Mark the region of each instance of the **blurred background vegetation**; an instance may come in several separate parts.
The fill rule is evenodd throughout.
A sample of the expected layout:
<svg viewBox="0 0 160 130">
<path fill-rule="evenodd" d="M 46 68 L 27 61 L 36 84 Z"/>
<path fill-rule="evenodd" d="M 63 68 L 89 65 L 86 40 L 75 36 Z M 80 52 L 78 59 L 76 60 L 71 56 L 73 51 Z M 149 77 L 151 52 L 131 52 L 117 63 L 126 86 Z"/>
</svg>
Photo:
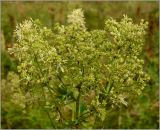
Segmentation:
<svg viewBox="0 0 160 130">
<path fill-rule="evenodd" d="M 151 79 L 141 95 L 137 98 L 134 97 L 128 101 L 128 107 L 124 107 L 116 108 L 107 111 L 107 115 L 103 124 L 96 122 L 94 128 L 146 128 L 159 128 L 159 87 L 158 72 L 159 66 L 158 62 L 159 46 L 159 10 L 158 1 L 148 2 L 139 1 L 139 2 L 134 1 L 126 2 L 118 2 L 114 1 L 110 2 L 105 1 L 101 2 L 96 1 L 88 2 L 67 2 L 69 1 L 61 2 L 31 2 L 2 2 L 1 5 L 1 67 L 1 78 L 6 81 L 5 85 L 11 85 L 8 87 L 13 87 L 12 82 L 11 76 L 7 76 L 9 72 L 13 72 L 17 73 L 16 64 L 17 64 L 13 56 L 9 55 L 6 48 L 12 47 L 15 41 L 13 34 L 16 25 L 26 19 L 30 18 L 35 19 L 39 19 L 46 26 L 52 28 L 55 23 L 58 22 L 62 24 L 66 24 L 66 17 L 68 13 L 77 8 L 83 8 L 86 21 L 86 25 L 88 30 L 99 29 L 103 29 L 104 25 L 104 22 L 107 18 L 112 17 L 118 20 L 122 18 L 123 14 L 127 15 L 133 19 L 135 23 L 139 23 L 140 19 L 144 19 L 149 22 L 149 26 L 147 31 L 146 40 L 144 47 L 143 52 L 141 56 L 145 60 L 145 64 L 144 68 L 146 72 L 150 75 Z M 2 88 L 2 107 L 1 120 L 2 128 L 51 128 L 50 123 L 48 119 L 42 111 L 38 108 L 32 108 L 32 110 L 25 112 L 22 107 L 17 106 L 10 102 L 10 89 L 6 89 L 4 94 Z"/>
</svg>

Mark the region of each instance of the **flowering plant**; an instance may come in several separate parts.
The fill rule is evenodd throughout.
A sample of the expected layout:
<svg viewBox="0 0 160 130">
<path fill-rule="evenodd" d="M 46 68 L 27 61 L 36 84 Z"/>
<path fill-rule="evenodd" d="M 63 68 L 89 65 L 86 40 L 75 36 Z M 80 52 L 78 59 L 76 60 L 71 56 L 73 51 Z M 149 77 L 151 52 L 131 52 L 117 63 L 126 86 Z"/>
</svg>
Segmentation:
<svg viewBox="0 0 160 130">
<path fill-rule="evenodd" d="M 19 63 L 18 70 L 20 77 L 20 82 L 25 92 L 30 93 L 36 98 L 39 105 L 45 109 L 54 127 L 61 127 L 59 126 L 54 126 L 58 122 L 63 126 L 74 128 L 88 127 L 85 122 L 91 122 L 92 118 L 91 128 L 94 122 L 99 118 L 102 122 L 105 118 L 106 110 L 122 104 L 127 106 L 127 99 L 131 95 L 136 95 L 140 94 L 149 79 L 148 75 L 143 70 L 144 61 L 139 56 L 142 50 L 144 40 L 145 30 L 147 27 L 147 23 L 142 20 L 139 25 L 133 23 L 132 19 L 125 16 L 118 22 L 112 18 L 107 20 L 106 21 L 104 30 L 97 30 L 87 31 L 85 24 L 83 12 L 80 8 L 72 12 L 68 17 L 66 25 L 55 24 L 54 29 L 53 30 L 42 26 L 38 20 L 26 20 L 17 26 L 15 32 L 17 43 L 15 43 L 13 48 L 10 49 L 10 53 L 14 53 L 14 55 L 17 59 Z"/>
</svg>

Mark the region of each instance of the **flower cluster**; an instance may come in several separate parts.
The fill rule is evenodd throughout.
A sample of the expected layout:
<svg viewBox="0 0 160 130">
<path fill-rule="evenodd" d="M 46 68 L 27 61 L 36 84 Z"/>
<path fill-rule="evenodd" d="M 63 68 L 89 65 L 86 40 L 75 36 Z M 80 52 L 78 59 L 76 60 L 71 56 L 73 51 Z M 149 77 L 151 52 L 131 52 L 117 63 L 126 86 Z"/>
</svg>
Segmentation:
<svg viewBox="0 0 160 130">
<path fill-rule="evenodd" d="M 7 105 L 8 102 L 6 101 L 9 100 L 15 105 L 23 109 L 25 108 L 25 94 L 23 94 L 22 90 L 20 88 L 19 80 L 19 76 L 13 72 L 9 72 L 6 79 L 2 79 L 1 84 L 1 91 L 3 92 L 2 95 L 2 101 L 3 101 L 2 103 L 4 106 Z"/>
<path fill-rule="evenodd" d="M 84 16 L 82 9 L 77 9 L 75 10 L 69 15 L 68 16 L 67 22 L 70 24 L 75 25 L 76 28 L 78 26 L 84 29 L 85 30 L 86 29 L 85 25 Z"/>
<path fill-rule="evenodd" d="M 80 104 L 84 102 L 87 110 L 95 109 L 100 112 L 110 106 L 118 105 L 122 104 L 127 105 L 126 99 L 131 95 L 140 94 L 149 79 L 148 75 L 143 70 L 144 61 L 140 57 L 144 41 L 145 30 L 147 27 L 147 23 L 142 20 L 139 24 L 134 24 L 132 20 L 125 15 L 119 22 L 111 18 L 111 19 L 106 20 L 104 30 L 99 30 L 87 31 L 85 24 L 83 13 L 81 9 L 74 10 L 68 17 L 67 25 L 62 25 L 56 24 L 53 30 L 47 28 L 42 26 L 39 21 L 27 20 L 18 26 L 17 27 L 15 33 L 17 38 L 17 42 L 11 50 L 9 51 L 14 53 L 15 57 L 19 60 L 18 71 L 20 75 L 22 83 L 27 87 L 30 86 L 30 89 L 35 88 L 39 89 L 44 88 L 49 90 L 54 100 L 58 100 L 62 107 L 74 101 L 80 100 Z"/>
</svg>

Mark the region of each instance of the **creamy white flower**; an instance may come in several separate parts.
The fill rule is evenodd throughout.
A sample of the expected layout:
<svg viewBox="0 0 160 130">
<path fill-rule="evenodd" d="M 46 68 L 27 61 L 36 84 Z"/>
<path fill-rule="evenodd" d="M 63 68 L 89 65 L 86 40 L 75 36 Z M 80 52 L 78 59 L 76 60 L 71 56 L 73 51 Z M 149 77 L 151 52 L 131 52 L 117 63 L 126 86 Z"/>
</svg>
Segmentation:
<svg viewBox="0 0 160 130">
<path fill-rule="evenodd" d="M 67 21 L 68 23 L 81 26 L 84 30 L 85 29 L 85 25 L 84 16 L 82 9 L 78 9 L 74 10 L 70 15 L 68 15 L 67 19 L 68 17 Z"/>
</svg>

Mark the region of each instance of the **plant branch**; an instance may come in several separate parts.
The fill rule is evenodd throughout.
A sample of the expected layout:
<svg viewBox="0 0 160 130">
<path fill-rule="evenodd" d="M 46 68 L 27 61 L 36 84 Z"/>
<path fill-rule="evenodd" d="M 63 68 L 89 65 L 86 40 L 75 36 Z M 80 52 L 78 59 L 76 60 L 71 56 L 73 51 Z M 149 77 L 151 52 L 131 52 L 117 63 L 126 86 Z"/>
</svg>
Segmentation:
<svg viewBox="0 0 160 130">
<path fill-rule="evenodd" d="M 41 75 L 43 75 L 42 70 L 37 59 L 37 57 L 34 51 L 34 48 L 33 50 L 31 46 L 31 48 L 32 50 L 37 64 L 38 66 L 39 71 L 40 70 Z M 53 122 L 49 113 L 46 109 L 45 111 L 47 114 L 50 120 L 52 127 L 54 128 Z M 46 103 L 46 99 L 43 86 L 41 86 L 42 88 L 42 92 Z M 42 78 L 40 77 L 42 76 L 38 75 L 40 79 Z"/>
</svg>

